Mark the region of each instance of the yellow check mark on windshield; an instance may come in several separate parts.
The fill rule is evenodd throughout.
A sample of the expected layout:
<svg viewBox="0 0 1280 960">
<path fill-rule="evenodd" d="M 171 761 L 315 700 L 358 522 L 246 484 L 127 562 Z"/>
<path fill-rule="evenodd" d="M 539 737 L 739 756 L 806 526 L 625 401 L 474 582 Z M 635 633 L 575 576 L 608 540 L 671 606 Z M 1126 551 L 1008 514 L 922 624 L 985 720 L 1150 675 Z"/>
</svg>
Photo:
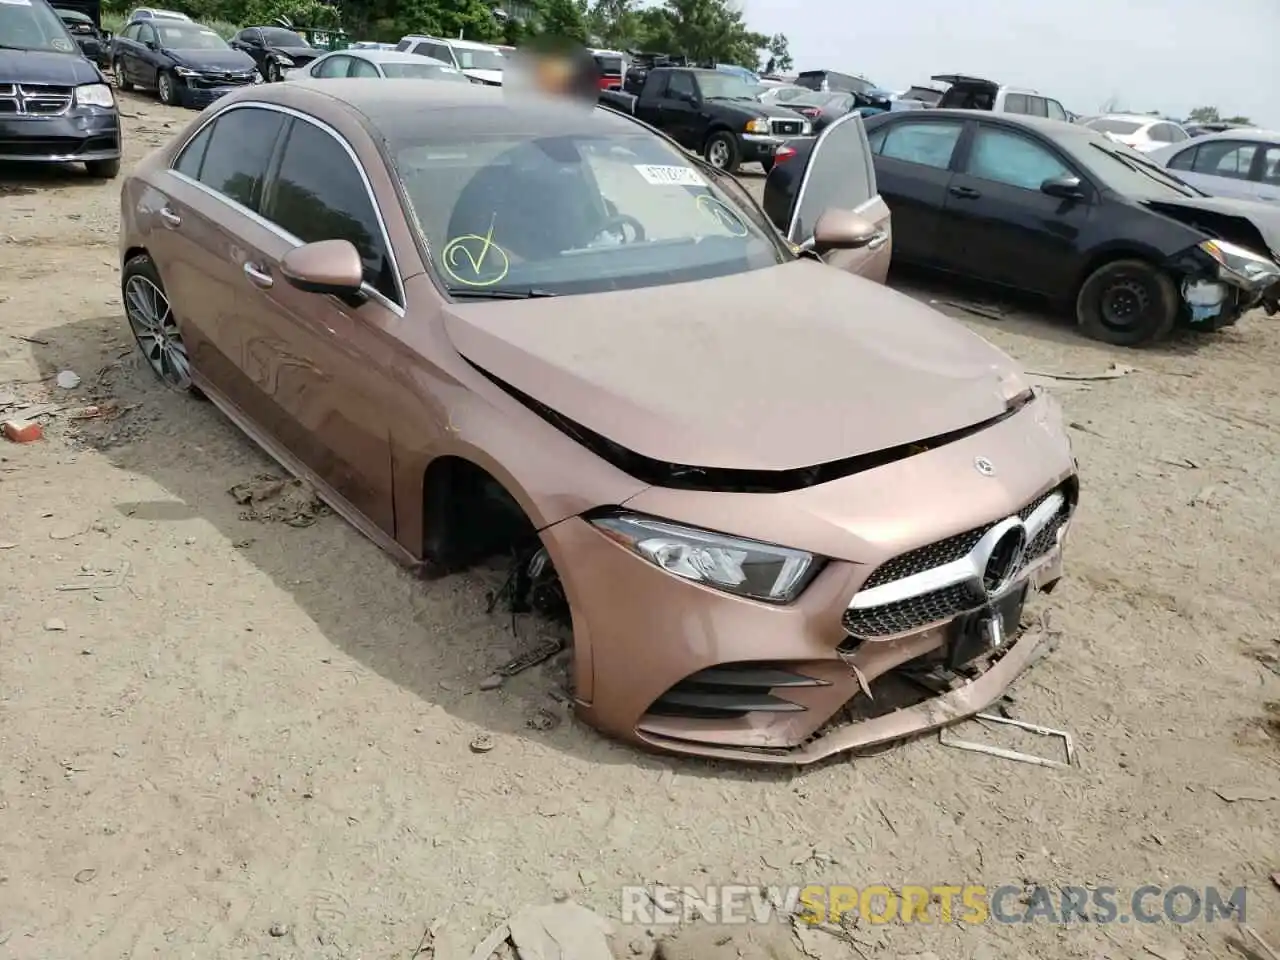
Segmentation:
<svg viewBox="0 0 1280 960">
<path fill-rule="evenodd" d="M 493 247 L 493 237 L 495 228 L 496 214 L 493 215 L 489 229 L 485 235 L 470 235 L 459 237 L 451 243 L 448 258 L 450 266 L 457 266 L 457 255 L 460 253 L 466 257 L 475 275 L 479 276 L 483 265 L 490 251 Z M 481 245 L 478 251 L 473 253 L 465 241 L 478 240 Z"/>
</svg>

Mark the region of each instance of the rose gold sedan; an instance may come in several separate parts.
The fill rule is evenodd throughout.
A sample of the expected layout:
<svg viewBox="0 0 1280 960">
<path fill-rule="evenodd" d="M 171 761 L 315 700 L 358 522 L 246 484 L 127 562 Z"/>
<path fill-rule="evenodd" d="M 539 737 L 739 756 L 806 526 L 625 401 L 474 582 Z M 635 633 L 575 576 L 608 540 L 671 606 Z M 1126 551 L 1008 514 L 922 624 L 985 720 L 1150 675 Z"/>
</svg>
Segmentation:
<svg viewBox="0 0 1280 960">
<path fill-rule="evenodd" d="M 121 282 L 129 323 L 154 371 L 175 388 L 197 387 L 285 467 L 314 484 L 340 514 L 406 564 L 445 573 L 499 553 L 515 557 L 513 600 L 572 619 L 574 696 L 581 715 L 607 733 L 666 750 L 794 765 L 930 729 L 986 707 L 1035 658 L 1040 637 L 1018 628 L 1024 601 L 1056 583 L 1077 495 L 1075 463 L 1058 409 L 1000 351 L 928 307 L 819 258 L 868 246 L 882 228 L 849 210 L 827 209 L 798 243 L 787 242 L 740 186 L 634 120 L 594 108 L 458 83 L 336 81 L 255 88 L 224 98 L 130 175 L 122 188 Z M 814 183 L 829 155 L 819 143 L 808 158 Z"/>
</svg>

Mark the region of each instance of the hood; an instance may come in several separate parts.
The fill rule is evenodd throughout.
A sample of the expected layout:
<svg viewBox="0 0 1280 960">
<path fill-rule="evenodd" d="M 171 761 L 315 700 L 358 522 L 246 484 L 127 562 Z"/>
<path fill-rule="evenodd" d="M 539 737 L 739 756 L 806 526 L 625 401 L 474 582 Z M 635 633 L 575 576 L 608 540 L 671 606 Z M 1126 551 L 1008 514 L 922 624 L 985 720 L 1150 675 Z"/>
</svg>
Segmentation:
<svg viewBox="0 0 1280 960">
<path fill-rule="evenodd" d="M 797 115 L 795 111 L 772 103 L 755 100 L 737 100 L 708 98 L 707 104 L 741 111 L 745 115 L 761 118 L 795 120 Z"/>
<path fill-rule="evenodd" d="M 315 59 L 324 51 L 311 47 L 283 46 L 269 46 L 269 50 L 274 53 L 281 54 L 297 62 L 309 62 Z"/>
<path fill-rule="evenodd" d="M 770 268 L 699 282 L 572 297 L 453 304 L 446 307 L 446 329 L 459 352 L 477 367 L 565 417 L 631 451 L 656 460 L 699 467 L 777 471 L 814 466 L 935 437 L 1002 416 L 1009 396 L 1022 389 L 1012 360 L 960 324 L 891 289 L 808 259 Z"/>
<path fill-rule="evenodd" d="M 0 49 L 0 84 L 17 83 L 41 83 L 72 86 L 80 84 L 104 82 L 98 68 L 85 59 L 78 46 L 69 53 Z"/>
<path fill-rule="evenodd" d="M 227 71 L 242 72 L 256 69 L 255 61 L 246 53 L 238 50 L 167 49 L 163 51 L 180 65 L 203 71 Z"/>
<path fill-rule="evenodd" d="M 465 69 L 461 71 L 467 76 L 480 81 L 488 85 L 502 85 L 503 79 L 503 71 L 498 70 L 476 69 Z"/>
<path fill-rule="evenodd" d="M 1192 226 L 1211 226 L 1223 239 L 1260 252 L 1270 252 L 1271 256 L 1280 261 L 1280 211 L 1268 202 L 1243 200 L 1223 197 L 1189 197 L 1182 199 L 1142 199 L 1142 203 L 1150 209 Z"/>
</svg>

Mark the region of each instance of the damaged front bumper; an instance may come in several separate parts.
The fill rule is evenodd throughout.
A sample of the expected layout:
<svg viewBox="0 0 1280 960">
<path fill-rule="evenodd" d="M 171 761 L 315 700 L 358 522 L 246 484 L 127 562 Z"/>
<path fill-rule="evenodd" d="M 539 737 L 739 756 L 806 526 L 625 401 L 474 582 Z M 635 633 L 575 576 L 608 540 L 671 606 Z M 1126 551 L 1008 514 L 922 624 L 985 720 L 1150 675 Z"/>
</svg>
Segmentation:
<svg viewBox="0 0 1280 960">
<path fill-rule="evenodd" d="M 1270 316 L 1280 310 L 1280 265 L 1272 258 L 1220 240 L 1206 240 L 1192 249 L 1185 266 L 1180 290 L 1190 324 L 1197 329 L 1216 330 L 1233 324 L 1248 310 L 1261 305 Z"/>
</svg>

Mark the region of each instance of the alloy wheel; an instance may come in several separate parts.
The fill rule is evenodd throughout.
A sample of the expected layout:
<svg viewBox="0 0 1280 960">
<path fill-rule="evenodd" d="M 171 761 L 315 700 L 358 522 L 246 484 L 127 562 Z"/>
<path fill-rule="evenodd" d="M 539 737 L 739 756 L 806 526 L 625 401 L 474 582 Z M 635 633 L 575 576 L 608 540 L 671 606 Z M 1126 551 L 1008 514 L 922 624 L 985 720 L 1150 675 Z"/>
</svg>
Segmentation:
<svg viewBox="0 0 1280 960">
<path fill-rule="evenodd" d="M 282 78 L 279 65 L 273 62 L 273 63 L 268 64 L 266 78 L 267 82 L 279 82 Z"/>
<path fill-rule="evenodd" d="M 153 371 L 169 386 L 177 390 L 186 390 L 191 386 L 189 361 L 185 346 L 164 293 L 152 282 L 144 276 L 134 275 L 127 280 L 124 289 L 126 314 L 137 342 Z"/>
<path fill-rule="evenodd" d="M 708 152 L 708 160 L 712 166 L 718 169 L 722 169 L 727 166 L 729 159 L 729 145 L 722 140 L 717 140 L 712 143 Z"/>
<path fill-rule="evenodd" d="M 161 102 L 167 105 L 172 103 L 173 96 L 172 81 L 167 74 L 161 74 L 158 81 L 158 94 Z"/>
</svg>

